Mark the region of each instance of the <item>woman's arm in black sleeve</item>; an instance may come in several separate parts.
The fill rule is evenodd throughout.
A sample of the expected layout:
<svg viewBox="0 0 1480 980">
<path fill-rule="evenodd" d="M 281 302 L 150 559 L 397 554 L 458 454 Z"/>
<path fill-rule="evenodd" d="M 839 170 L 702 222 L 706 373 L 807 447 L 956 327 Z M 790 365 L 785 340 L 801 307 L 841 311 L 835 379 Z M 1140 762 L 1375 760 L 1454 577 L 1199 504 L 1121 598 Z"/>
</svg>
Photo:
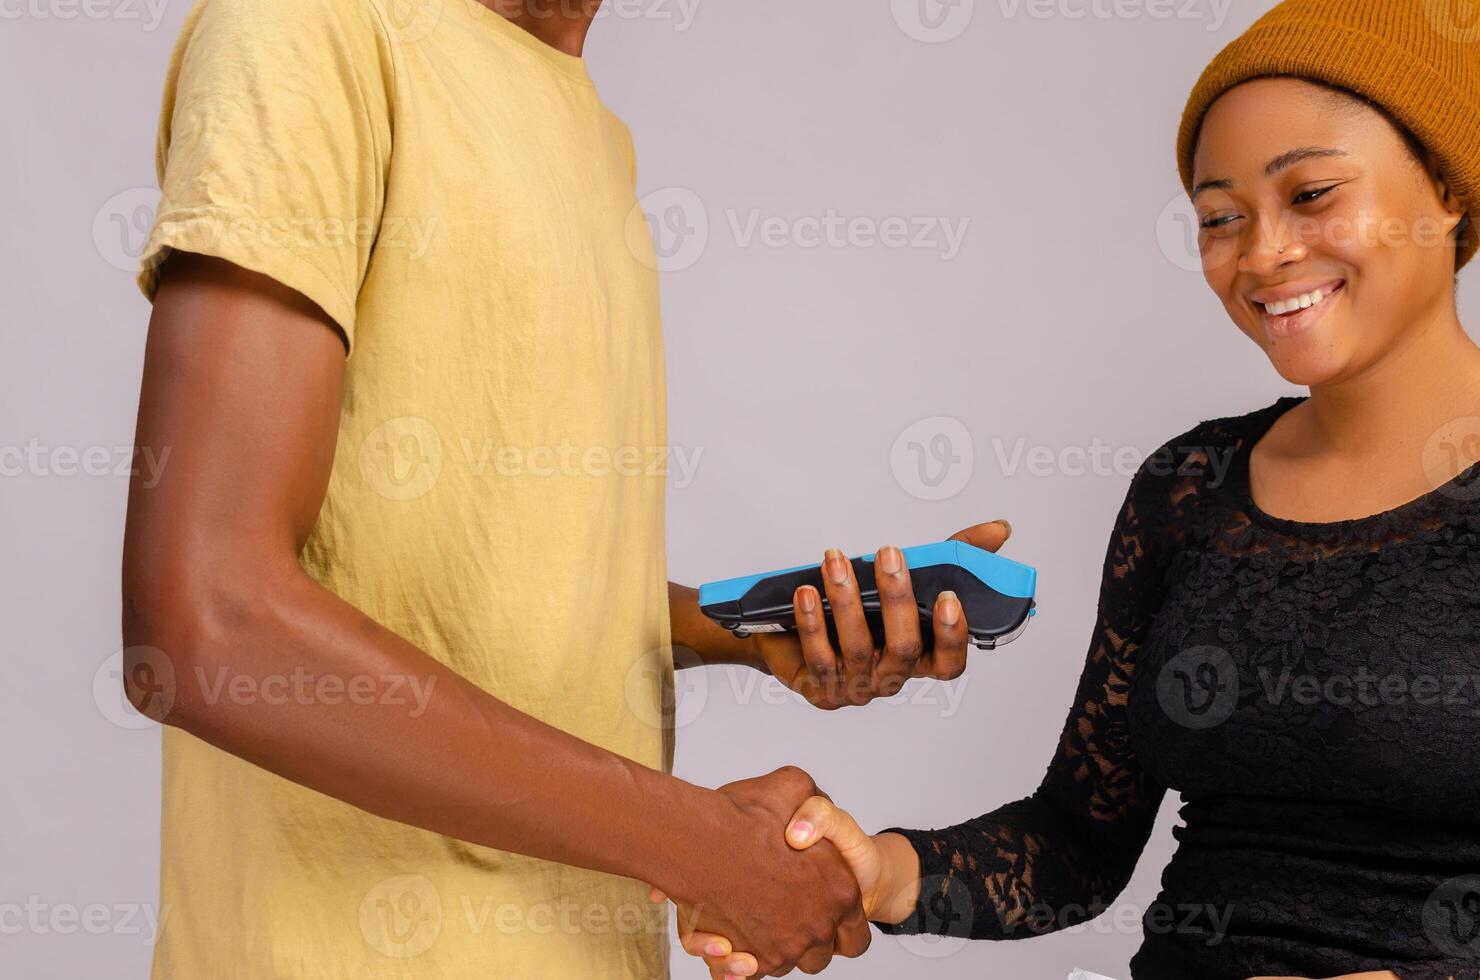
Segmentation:
<svg viewBox="0 0 1480 980">
<path fill-rule="evenodd" d="M 914 914 L 902 924 L 881 926 L 886 932 L 909 934 L 927 932 L 983 939 L 1023 938 L 1075 925 L 1101 913 L 1125 887 L 1150 833 L 1165 789 L 1140 766 L 1126 734 L 1127 694 L 1141 644 L 1162 597 L 1165 569 L 1176 540 L 1171 457 L 1163 450 L 1138 470 L 1116 522 L 1106 555 L 1095 632 L 1067 722 L 1043 782 L 1034 794 L 959 825 L 935 831 L 893 829 L 911 842 L 920 861 L 920 895 Z"/>
</svg>

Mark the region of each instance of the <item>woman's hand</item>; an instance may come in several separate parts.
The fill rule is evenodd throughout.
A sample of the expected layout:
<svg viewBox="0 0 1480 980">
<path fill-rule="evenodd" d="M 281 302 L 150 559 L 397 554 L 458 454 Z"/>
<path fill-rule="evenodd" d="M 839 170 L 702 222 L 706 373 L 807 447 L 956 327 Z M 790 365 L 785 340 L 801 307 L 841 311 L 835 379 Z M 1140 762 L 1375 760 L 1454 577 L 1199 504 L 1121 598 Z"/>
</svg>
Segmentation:
<svg viewBox="0 0 1480 980">
<path fill-rule="evenodd" d="M 914 912 L 919 890 L 919 860 L 912 846 L 901 835 L 887 833 L 870 836 L 862 830 L 852 816 L 821 795 L 808 798 L 793 815 L 786 829 L 787 844 L 801 851 L 825 839 L 838 850 L 857 879 L 865 915 L 870 921 L 901 922 Z M 686 952 L 703 958 L 715 980 L 749 977 L 758 973 L 757 962 L 748 953 L 734 950 L 729 940 L 714 934 L 695 931 L 679 922 L 680 939 Z M 657 902 L 664 898 L 655 889 L 650 897 Z"/>
<path fill-rule="evenodd" d="M 833 649 L 819 593 L 812 585 L 798 588 L 793 597 L 798 633 L 759 634 L 749 639 L 771 673 L 816 706 L 829 710 L 895 695 L 909 678 L 957 679 L 965 669 L 969 636 L 962 606 L 953 592 L 939 595 L 933 611 L 933 647 L 927 652 L 922 638 L 919 612 L 907 567 L 898 547 L 879 549 L 875 561 L 875 574 L 882 605 L 885 635 L 883 646 L 877 646 L 866 621 L 859 592 L 850 561 L 837 549 L 829 549 L 822 564 L 824 584 L 840 649 Z M 966 529 L 950 537 L 995 553 L 1012 534 L 1009 523 L 999 520 Z"/>
</svg>

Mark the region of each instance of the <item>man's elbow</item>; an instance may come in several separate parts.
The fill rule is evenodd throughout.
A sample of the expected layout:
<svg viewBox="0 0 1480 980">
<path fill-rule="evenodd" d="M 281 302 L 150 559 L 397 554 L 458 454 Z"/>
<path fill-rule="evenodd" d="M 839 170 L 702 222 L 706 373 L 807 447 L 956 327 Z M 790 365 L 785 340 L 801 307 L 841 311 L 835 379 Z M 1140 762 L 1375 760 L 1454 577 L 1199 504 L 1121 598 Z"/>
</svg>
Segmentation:
<svg viewBox="0 0 1480 980">
<path fill-rule="evenodd" d="M 149 719 L 199 734 L 222 725 L 221 710 L 224 705 L 217 678 L 223 667 L 251 673 L 251 664 L 242 662 L 263 645 L 249 640 L 262 632 L 261 595 L 250 597 L 239 583 L 257 581 L 250 573 L 231 576 L 190 576 L 155 569 L 147 573 L 125 574 L 123 582 L 123 645 L 122 682 L 128 703 Z"/>
</svg>

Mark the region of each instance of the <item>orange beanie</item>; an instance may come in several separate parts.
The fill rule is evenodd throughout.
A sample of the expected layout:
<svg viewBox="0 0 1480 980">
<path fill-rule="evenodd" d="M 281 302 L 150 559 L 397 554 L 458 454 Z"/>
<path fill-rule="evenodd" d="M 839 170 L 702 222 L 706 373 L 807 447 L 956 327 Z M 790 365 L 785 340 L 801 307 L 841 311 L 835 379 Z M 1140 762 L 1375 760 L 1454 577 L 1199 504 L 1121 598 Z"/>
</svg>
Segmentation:
<svg viewBox="0 0 1480 980">
<path fill-rule="evenodd" d="M 1193 160 L 1203 116 L 1220 95 L 1241 82 L 1262 76 L 1285 75 L 1308 78 L 1348 89 L 1383 107 L 1431 151 L 1454 193 L 1472 215 L 1458 242 L 1457 268 L 1466 264 L 1480 247 L 1473 217 L 1480 200 L 1480 22 L 1460 19 L 1460 0 L 1284 0 L 1221 51 L 1204 71 L 1187 102 L 1178 136 L 1179 171 L 1189 195 L 1193 185 Z"/>
</svg>

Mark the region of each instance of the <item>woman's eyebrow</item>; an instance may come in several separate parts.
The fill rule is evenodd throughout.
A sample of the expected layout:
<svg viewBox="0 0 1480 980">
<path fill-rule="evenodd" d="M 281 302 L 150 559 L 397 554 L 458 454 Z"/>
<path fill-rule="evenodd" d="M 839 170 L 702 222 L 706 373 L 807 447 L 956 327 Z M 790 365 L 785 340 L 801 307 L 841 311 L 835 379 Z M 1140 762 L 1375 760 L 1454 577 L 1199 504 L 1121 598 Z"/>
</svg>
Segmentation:
<svg viewBox="0 0 1480 980">
<path fill-rule="evenodd" d="M 1316 158 L 1343 157 L 1348 155 L 1346 151 L 1338 148 L 1306 146 L 1289 150 L 1270 160 L 1264 169 L 1264 175 L 1269 178 L 1288 168 L 1306 160 Z M 1195 186 L 1192 195 L 1194 199 L 1205 190 L 1220 189 L 1229 189 L 1234 185 L 1231 179 L 1216 179 L 1202 182 Z"/>
</svg>

